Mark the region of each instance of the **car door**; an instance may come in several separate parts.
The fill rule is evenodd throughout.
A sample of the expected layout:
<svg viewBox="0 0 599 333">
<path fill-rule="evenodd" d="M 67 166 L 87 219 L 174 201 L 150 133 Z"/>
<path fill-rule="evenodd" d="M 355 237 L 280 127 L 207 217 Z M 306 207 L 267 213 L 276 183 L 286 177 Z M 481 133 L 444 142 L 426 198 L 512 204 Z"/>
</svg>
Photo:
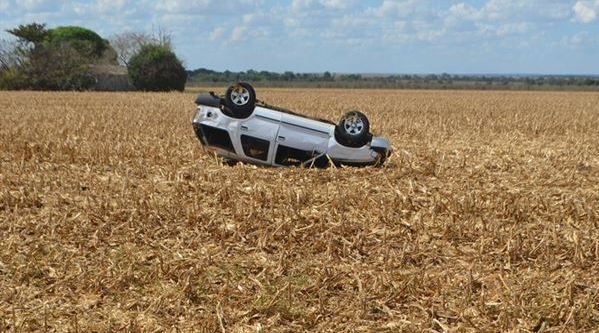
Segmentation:
<svg viewBox="0 0 599 333">
<path fill-rule="evenodd" d="M 276 152 L 274 158 L 274 164 L 282 166 L 298 166 L 311 159 L 325 152 L 327 147 L 330 136 L 327 127 L 322 125 L 318 122 L 296 116 L 283 114 L 281 124 L 276 141 Z"/>
<path fill-rule="evenodd" d="M 241 145 L 241 151 L 246 158 L 257 163 L 264 164 L 272 164 L 274 156 L 275 144 L 280 125 L 280 117 L 276 113 L 260 112 L 256 111 L 251 117 L 239 123 L 239 141 Z"/>
</svg>

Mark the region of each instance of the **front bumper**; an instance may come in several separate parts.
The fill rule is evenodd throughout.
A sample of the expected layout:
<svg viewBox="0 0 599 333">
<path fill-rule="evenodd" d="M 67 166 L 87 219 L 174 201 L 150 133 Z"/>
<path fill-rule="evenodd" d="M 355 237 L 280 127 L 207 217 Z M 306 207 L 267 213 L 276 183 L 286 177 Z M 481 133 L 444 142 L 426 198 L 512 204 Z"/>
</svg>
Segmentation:
<svg viewBox="0 0 599 333">
<path fill-rule="evenodd" d="M 376 152 L 380 154 L 385 160 L 387 158 L 392 154 L 393 150 L 390 142 L 388 139 L 380 137 L 374 137 L 371 142 L 371 149 Z"/>
</svg>

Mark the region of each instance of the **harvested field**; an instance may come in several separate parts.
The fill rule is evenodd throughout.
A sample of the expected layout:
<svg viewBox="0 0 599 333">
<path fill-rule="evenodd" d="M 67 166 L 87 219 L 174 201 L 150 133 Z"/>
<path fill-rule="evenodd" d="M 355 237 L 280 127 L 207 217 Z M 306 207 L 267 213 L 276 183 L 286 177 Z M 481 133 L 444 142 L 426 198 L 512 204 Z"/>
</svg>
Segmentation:
<svg viewBox="0 0 599 333">
<path fill-rule="evenodd" d="M 258 90 L 258 97 L 268 102 L 334 120 L 350 109 L 361 109 L 369 116 L 375 132 L 391 138 L 396 152 L 384 168 L 310 170 L 261 168 L 246 165 L 226 166 L 200 148 L 191 130 L 194 94 L 0 92 L 0 332 L 90 332 L 113 331 L 148 332 L 400 332 L 551 332 L 595 332 L 599 326 L 599 93 L 386 91 L 374 90 Z"/>
</svg>

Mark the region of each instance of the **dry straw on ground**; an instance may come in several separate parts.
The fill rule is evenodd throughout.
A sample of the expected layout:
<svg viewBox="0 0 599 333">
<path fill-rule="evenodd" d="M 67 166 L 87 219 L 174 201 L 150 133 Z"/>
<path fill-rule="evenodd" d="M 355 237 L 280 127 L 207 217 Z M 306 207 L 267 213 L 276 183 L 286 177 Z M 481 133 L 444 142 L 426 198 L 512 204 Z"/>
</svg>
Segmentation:
<svg viewBox="0 0 599 333">
<path fill-rule="evenodd" d="M 396 332 L 473 331 L 496 332 L 580 332 L 598 330 L 599 315 L 599 95 L 590 93 L 558 93 L 308 90 L 258 90 L 263 100 L 333 120 L 349 109 L 360 109 L 370 116 L 375 131 L 392 139 L 396 152 L 385 168 L 311 170 L 259 168 L 245 165 L 227 167 L 199 148 L 190 125 L 194 94 L 0 93 L 0 332 L 92 332 L 96 331 L 165 332 Z"/>
</svg>

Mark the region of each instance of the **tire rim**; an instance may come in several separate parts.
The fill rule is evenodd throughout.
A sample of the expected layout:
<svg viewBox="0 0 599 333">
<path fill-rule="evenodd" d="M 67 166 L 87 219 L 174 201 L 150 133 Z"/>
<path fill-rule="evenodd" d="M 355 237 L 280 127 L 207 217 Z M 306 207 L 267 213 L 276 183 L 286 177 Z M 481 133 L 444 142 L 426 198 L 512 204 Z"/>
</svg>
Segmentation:
<svg viewBox="0 0 599 333">
<path fill-rule="evenodd" d="M 250 99 L 250 92 L 245 88 L 241 86 L 237 86 L 239 87 L 234 88 L 231 93 L 231 100 L 235 105 L 240 106 L 242 106 L 247 105 Z"/>
<path fill-rule="evenodd" d="M 359 116 L 355 115 L 353 116 L 347 117 L 344 121 L 344 128 L 347 133 L 353 136 L 361 135 L 363 131 L 365 126 L 363 121 Z"/>
</svg>

